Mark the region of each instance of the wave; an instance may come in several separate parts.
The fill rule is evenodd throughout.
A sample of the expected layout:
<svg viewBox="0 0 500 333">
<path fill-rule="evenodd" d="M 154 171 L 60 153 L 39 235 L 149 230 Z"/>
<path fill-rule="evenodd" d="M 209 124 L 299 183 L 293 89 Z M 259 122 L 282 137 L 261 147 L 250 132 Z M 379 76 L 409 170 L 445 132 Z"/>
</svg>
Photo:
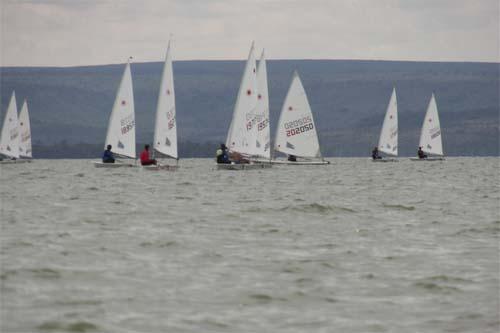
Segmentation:
<svg viewBox="0 0 500 333">
<path fill-rule="evenodd" d="M 451 286 L 443 286 L 436 283 L 420 281 L 415 283 L 414 286 L 430 291 L 439 293 L 448 294 L 455 292 L 459 292 L 462 290 L 458 288 Z"/>
<path fill-rule="evenodd" d="M 291 206 L 289 205 L 278 210 L 281 211 L 291 211 L 309 213 L 313 213 L 326 214 L 342 212 L 351 213 L 355 213 L 356 211 L 350 208 L 343 207 L 331 205 L 324 205 L 316 203 L 312 203 L 310 204 L 304 204 Z"/>
<path fill-rule="evenodd" d="M 389 208 L 398 210 L 402 210 L 411 211 L 415 210 L 415 207 L 413 206 L 407 206 L 399 204 L 383 204 L 382 206 L 386 208 Z"/>
<path fill-rule="evenodd" d="M 54 321 L 48 321 L 38 326 L 37 328 L 42 331 L 53 331 L 76 332 L 83 332 L 94 331 L 98 329 L 96 325 L 92 323 L 84 321 L 75 322 L 75 323 L 66 324 L 62 322 Z"/>
</svg>

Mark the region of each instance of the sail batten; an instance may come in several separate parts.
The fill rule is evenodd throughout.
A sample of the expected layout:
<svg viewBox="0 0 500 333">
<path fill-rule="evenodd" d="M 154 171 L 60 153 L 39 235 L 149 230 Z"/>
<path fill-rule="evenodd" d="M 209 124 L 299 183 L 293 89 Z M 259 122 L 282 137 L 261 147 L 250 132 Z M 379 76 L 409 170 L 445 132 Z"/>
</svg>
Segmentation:
<svg viewBox="0 0 500 333">
<path fill-rule="evenodd" d="M 317 134 L 311 108 L 305 91 L 297 71 L 295 71 L 288 91 L 282 108 L 278 124 L 274 149 L 285 154 L 306 158 L 322 158 Z"/>
<path fill-rule="evenodd" d="M 19 141 L 20 143 L 18 122 L 17 107 L 15 92 L 13 92 L 11 96 L 5 116 L 0 137 L 0 154 L 8 157 L 15 158 L 19 158 Z"/>
<path fill-rule="evenodd" d="M 132 158 L 136 158 L 135 135 L 135 116 L 133 90 L 132 79 L 131 75 L 130 62 L 127 63 L 121 79 L 114 103 L 108 126 L 105 144 L 105 148 L 108 144 L 112 145 L 113 152 L 121 156 Z"/>
<path fill-rule="evenodd" d="M 165 156 L 169 156 L 176 159 L 178 158 L 176 114 L 175 99 L 175 93 L 173 75 L 173 68 L 171 50 L 171 42 L 169 41 L 167 49 L 158 98 L 156 114 L 154 137 L 154 150 Z"/>
<path fill-rule="evenodd" d="M 433 93 L 429 102 L 424 120 L 422 127 L 420 138 L 419 145 L 425 153 L 430 155 L 443 156 L 442 140 L 441 133 L 440 123 L 439 119 L 437 106 L 435 98 L 434 93 Z"/>
<path fill-rule="evenodd" d="M 398 119 L 397 102 L 396 91 L 394 87 L 393 89 L 384 119 L 379 139 L 378 147 L 379 151 L 391 156 L 398 156 Z"/>
</svg>

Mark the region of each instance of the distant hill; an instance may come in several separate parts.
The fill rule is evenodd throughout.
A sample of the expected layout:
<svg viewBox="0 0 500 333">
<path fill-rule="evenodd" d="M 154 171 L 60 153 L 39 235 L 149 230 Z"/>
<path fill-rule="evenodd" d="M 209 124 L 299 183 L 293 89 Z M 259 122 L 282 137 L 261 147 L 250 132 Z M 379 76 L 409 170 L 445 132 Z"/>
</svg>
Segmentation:
<svg viewBox="0 0 500 333">
<path fill-rule="evenodd" d="M 367 156 L 377 141 L 384 114 L 393 85 L 397 88 L 399 113 L 400 155 L 415 155 L 420 129 L 431 92 L 435 92 L 440 115 L 445 151 L 447 155 L 499 155 L 499 63 L 441 63 L 417 62 L 318 60 L 272 60 L 267 62 L 271 108 L 271 128 L 273 137 L 278 116 L 294 70 L 298 70 L 308 95 L 320 136 L 322 151 L 324 156 Z M 15 89 L 19 106 L 24 98 L 28 98 L 34 143 L 44 148 L 33 152 L 37 157 L 70 157 L 67 150 L 73 150 L 71 157 L 87 156 L 91 146 L 99 153 L 105 136 L 107 123 L 124 65 L 96 66 L 64 68 L 0 68 L 1 119 L 3 119 L 11 92 Z M 215 148 L 202 148 L 208 152 L 201 152 L 199 147 L 207 147 L 225 140 L 244 65 L 244 61 L 176 61 L 174 65 L 179 140 L 184 146 L 183 156 L 212 156 Z M 152 142 L 153 126 L 162 63 L 138 63 L 132 65 L 138 142 Z M 78 147 L 86 147 L 79 156 Z M 59 150 L 62 144 L 66 149 Z"/>
</svg>

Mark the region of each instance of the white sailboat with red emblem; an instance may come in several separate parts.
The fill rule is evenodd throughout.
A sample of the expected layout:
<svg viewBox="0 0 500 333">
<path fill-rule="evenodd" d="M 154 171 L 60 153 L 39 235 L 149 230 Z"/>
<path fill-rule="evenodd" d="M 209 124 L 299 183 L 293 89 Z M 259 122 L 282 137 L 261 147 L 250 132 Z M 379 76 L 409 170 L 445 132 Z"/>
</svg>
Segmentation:
<svg viewBox="0 0 500 333">
<path fill-rule="evenodd" d="M 3 164 L 17 162 L 20 156 L 19 153 L 19 129 L 18 124 L 17 105 L 16 101 L 15 92 L 13 92 L 10 99 L 4 119 L 1 133 L 0 138 L 0 159 Z"/>
<path fill-rule="evenodd" d="M 218 169 L 240 170 L 247 169 L 258 169 L 268 167 L 268 166 L 261 164 L 249 162 L 256 153 L 257 130 L 258 124 L 257 110 L 258 94 L 256 61 L 254 53 L 254 42 L 252 44 L 245 67 L 233 113 L 233 115 L 226 141 L 226 145 L 233 161 L 231 164 L 217 164 Z"/>
<path fill-rule="evenodd" d="M 117 92 L 112 111 L 109 121 L 106 138 L 104 146 L 106 150 L 107 145 L 112 145 L 111 149 L 114 154 L 116 159 L 115 163 L 94 162 L 95 167 L 104 167 L 111 168 L 136 166 L 135 114 L 132 79 L 130 65 L 130 57 L 122 76 L 120 84 Z M 133 159 L 132 162 L 123 159 Z"/>
<path fill-rule="evenodd" d="M 394 87 L 387 108 L 379 139 L 378 146 L 378 151 L 383 153 L 389 157 L 372 158 L 372 161 L 377 162 L 397 162 L 398 160 L 392 157 L 398 157 L 398 121 L 397 102 L 396 91 Z"/>
<path fill-rule="evenodd" d="M 421 131 L 419 146 L 422 150 L 425 157 L 421 158 L 411 158 L 411 160 L 418 161 L 437 161 L 444 160 L 444 154 L 443 152 L 441 130 L 437 106 L 434 94 L 433 92 L 426 112 Z"/>
<path fill-rule="evenodd" d="M 19 150 L 20 157 L 24 160 L 31 161 L 32 157 L 32 150 L 31 129 L 27 102 L 28 101 L 24 100 L 21 110 L 19 114 L 19 129 L 20 135 Z"/>
<path fill-rule="evenodd" d="M 178 158 L 176 115 L 175 96 L 173 73 L 173 68 L 171 50 L 171 43 L 169 40 L 160 86 L 156 114 L 154 137 L 154 147 L 155 157 L 157 160 L 161 157 L 168 157 L 176 160 L 176 165 L 171 165 L 158 161 L 158 165 L 153 165 L 143 166 L 144 169 L 151 170 L 176 170 L 178 167 L 177 163 Z"/>
<path fill-rule="evenodd" d="M 321 154 L 319 142 L 311 108 L 308 101 L 307 96 L 297 71 L 295 71 L 287 94 L 282 108 L 276 132 L 276 138 L 274 148 L 275 152 L 279 152 L 287 155 L 288 159 L 274 159 L 271 163 L 278 164 L 303 165 L 324 165 L 330 163 L 324 160 Z"/>
</svg>

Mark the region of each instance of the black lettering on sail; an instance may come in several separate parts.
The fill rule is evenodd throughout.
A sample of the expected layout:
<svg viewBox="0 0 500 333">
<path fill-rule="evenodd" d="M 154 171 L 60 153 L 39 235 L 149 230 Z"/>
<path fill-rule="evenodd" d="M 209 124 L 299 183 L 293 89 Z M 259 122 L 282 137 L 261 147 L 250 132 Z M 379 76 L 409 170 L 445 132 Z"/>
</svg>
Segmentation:
<svg viewBox="0 0 500 333">
<path fill-rule="evenodd" d="M 169 147 L 171 146 L 171 143 L 169 139 L 168 138 L 167 136 L 165 139 L 165 145 Z"/>
<path fill-rule="evenodd" d="M 295 149 L 294 145 L 288 142 L 286 142 L 286 148 L 293 149 Z"/>
</svg>

